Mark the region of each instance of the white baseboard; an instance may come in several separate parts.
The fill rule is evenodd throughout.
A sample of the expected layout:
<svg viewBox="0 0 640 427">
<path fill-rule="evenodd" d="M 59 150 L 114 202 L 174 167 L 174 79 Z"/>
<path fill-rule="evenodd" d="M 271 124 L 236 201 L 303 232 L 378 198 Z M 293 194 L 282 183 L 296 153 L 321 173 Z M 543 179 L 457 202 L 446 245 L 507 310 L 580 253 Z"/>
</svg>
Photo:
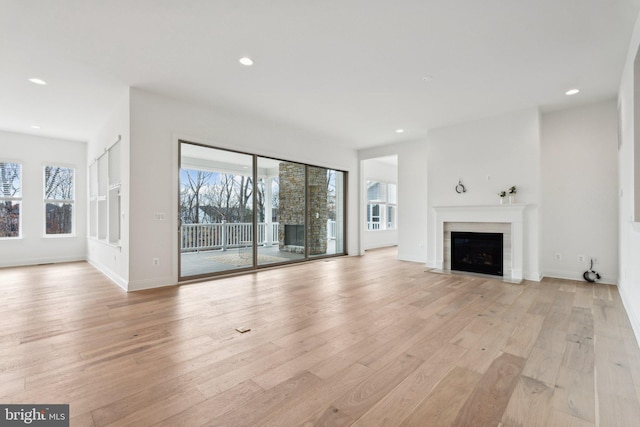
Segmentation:
<svg viewBox="0 0 640 427">
<path fill-rule="evenodd" d="M 117 285 L 123 289 L 123 290 L 128 291 L 128 286 L 127 281 L 112 270 L 107 267 L 103 264 L 99 262 L 94 259 L 87 259 L 87 262 L 106 276 Z"/>
<path fill-rule="evenodd" d="M 397 259 L 403 261 L 415 262 L 424 264 L 425 262 L 424 258 L 417 256 L 407 256 L 403 253 L 398 252 Z"/>
<path fill-rule="evenodd" d="M 547 271 L 543 273 L 542 277 L 546 277 L 553 278 L 570 280 L 581 281 L 585 281 L 582 273 L 578 273 L 557 271 Z M 617 277 L 612 277 L 603 275 L 597 283 L 607 284 L 612 285 L 617 285 L 618 283 Z"/>
<path fill-rule="evenodd" d="M 0 268 L 26 266 L 57 263 L 72 262 L 86 261 L 86 258 L 83 256 L 66 256 L 64 257 L 45 257 L 39 258 L 13 259 L 10 261 L 0 261 Z"/>
<path fill-rule="evenodd" d="M 529 272 L 525 272 L 523 275 L 523 279 L 526 280 L 530 281 L 534 281 L 538 282 L 541 281 L 544 276 L 542 275 L 538 272 L 531 273 Z"/>
<path fill-rule="evenodd" d="M 175 278 L 167 276 L 168 277 L 163 277 L 148 279 L 134 281 L 130 281 L 128 289 L 129 292 L 134 291 L 138 291 L 148 289 L 158 288 L 177 285 Z"/>
<path fill-rule="evenodd" d="M 631 324 L 637 343 L 640 343 L 640 321 L 632 309 L 632 305 L 629 303 L 630 299 L 626 292 L 626 286 L 634 286 L 631 284 L 626 284 L 622 285 L 618 285 L 618 290 L 620 294 L 622 302 L 628 318 Z"/>
</svg>

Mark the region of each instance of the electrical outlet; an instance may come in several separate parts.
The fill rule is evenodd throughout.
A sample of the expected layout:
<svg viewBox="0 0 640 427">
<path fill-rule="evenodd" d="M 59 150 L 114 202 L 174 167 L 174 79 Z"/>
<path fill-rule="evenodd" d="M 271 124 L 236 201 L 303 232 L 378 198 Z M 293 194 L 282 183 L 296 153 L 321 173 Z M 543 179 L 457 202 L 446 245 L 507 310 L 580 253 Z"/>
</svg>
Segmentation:
<svg viewBox="0 0 640 427">
<path fill-rule="evenodd" d="M 159 266 L 160 262 L 159 258 L 154 258 L 153 257 L 152 262 L 154 266 Z"/>
<path fill-rule="evenodd" d="M 562 259 L 562 255 L 561 253 L 557 253 L 555 254 L 555 258 L 557 261 L 561 261 Z"/>
<path fill-rule="evenodd" d="M 586 255 L 578 255 L 578 257 L 577 257 L 579 262 L 585 262 L 586 257 L 584 256 Z"/>
<path fill-rule="evenodd" d="M 593 263 L 594 265 L 598 263 L 598 258 L 596 257 L 591 257 L 590 259 Z"/>
</svg>

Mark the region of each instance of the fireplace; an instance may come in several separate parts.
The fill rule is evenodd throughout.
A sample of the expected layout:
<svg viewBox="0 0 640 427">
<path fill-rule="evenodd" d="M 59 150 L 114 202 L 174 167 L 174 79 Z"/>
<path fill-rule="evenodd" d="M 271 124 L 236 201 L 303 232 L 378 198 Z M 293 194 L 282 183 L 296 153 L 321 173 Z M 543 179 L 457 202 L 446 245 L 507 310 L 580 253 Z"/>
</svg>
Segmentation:
<svg viewBox="0 0 640 427">
<path fill-rule="evenodd" d="M 447 271 L 451 271 L 451 232 L 472 232 L 503 233 L 503 280 L 519 284 L 523 278 L 524 250 L 524 222 L 525 204 L 513 204 L 511 205 L 464 206 L 434 206 L 435 238 L 435 259 L 433 264 L 429 264 L 431 268 Z"/>
<path fill-rule="evenodd" d="M 451 232 L 451 270 L 471 272 L 487 274 L 499 276 L 503 276 L 503 233 L 471 232 Z"/>
<path fill-rule="evenodd" d="M 304 247 L 305 243 L 305 226 L 303 225 L 285 224 L 284 233 L 284 244 L 288 246 L 297 246 Z"/>
</svg>

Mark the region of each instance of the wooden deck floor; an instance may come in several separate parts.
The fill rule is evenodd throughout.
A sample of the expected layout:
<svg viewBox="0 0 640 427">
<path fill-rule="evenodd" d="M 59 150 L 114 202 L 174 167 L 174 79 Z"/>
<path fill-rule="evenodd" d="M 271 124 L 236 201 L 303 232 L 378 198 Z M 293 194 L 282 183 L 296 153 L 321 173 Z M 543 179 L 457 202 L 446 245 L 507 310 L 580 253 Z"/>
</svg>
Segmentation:
<svg viewBox="0 0 640 427">
<path fill-rule="evenodd" d="M 73 426 L 133 425 L 284 426 L 635 426 L 639 419 L 640 353 L 615 286 L 556 280 L 511 284 L 484 278 L 428 273 L 421 264 L 396 261 L 394 249 L 371 251 L 363 257 L 341 257 L 184 286 L 126 294 L 86 263 L 0 269 L 0 403 L 69 403 Z M 234 330 L 239 325 L 252 329 L 243 335 Z"/>
</svg>

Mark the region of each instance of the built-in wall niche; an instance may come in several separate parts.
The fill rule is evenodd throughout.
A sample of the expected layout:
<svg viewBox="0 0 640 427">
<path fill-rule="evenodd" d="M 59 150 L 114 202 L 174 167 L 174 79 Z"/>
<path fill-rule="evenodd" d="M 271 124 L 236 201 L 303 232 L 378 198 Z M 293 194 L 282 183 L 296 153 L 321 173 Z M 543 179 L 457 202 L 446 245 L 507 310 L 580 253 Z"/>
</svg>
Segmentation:
<svg viewBox="0 0 640 427">
<path fill-rule="evenodd" d="M 634 222 L 640 222 L 640 48 L 636 55 L 634 63 L 634 76 L 633 83 L 634 89 L 633 106 L 634 138 L 633 136 L 634 146 L 633 152 L 634 158 L 633 166 L 634 172 Z"/>
<path fill-rule="evenodd" d="M 120 137 L 116 142 L 92 163 L 89 166 L 89 190 L 90 194 L 89 207 L 89 236 L 114 245 L 120 245 L 121 231 L 120 216 L 121 208 Z"/>
</svg>

